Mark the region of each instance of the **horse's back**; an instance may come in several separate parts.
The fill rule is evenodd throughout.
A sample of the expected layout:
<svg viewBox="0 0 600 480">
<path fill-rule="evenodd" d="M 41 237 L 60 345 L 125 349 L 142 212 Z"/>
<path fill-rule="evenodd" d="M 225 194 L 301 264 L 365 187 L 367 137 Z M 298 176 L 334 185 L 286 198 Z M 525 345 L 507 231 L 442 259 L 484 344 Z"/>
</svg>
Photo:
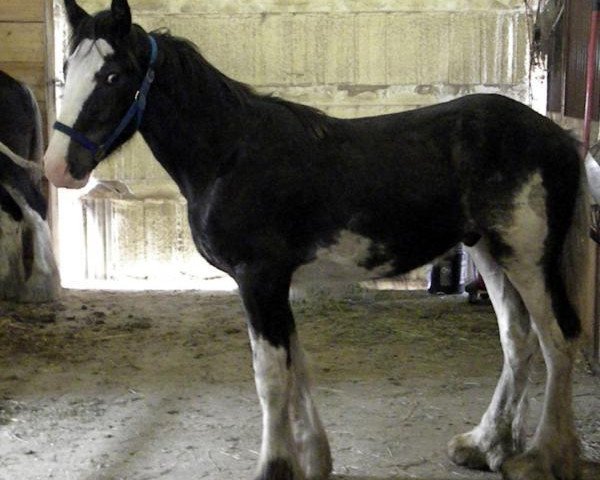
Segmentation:
<svg viewBox="0 0 600 480">
<path fill-rule="evenodd" d="M 319 276 L 333 280 L 346 279 L 356 280 L 402 274 L 430 261 L 461 241 L 475 241 L 483 235 L 493 235 L 499 227 L 498 222 L 510 216 L 522 187 L 535 172 L 550 180 L 571 175 L 573 142 L 565 132 L 550 121 L 520 103 L 498 95 L 473 95 L 437 105 L 396 114 L 347 120 L 318 117 L 319 126 L 324 126 L 323 135 L 317 135 L 282 105 L 276 105 L 280 120 L 266 133 L 251 135 L 250 154 L 240 159 L 231 171 L 220 179 L 217 192 L 210 197 L 215 215 L 202 213 L 201 249 L 208 253 L 229 248 L 221 257 L 231 258 L 230 265 L 260 259 L 301 267 L 295 278 L 301 279 Z M 227 231 L 228 245 L 212 243 L 212 231 L 219 235 Z"/>
</svg>

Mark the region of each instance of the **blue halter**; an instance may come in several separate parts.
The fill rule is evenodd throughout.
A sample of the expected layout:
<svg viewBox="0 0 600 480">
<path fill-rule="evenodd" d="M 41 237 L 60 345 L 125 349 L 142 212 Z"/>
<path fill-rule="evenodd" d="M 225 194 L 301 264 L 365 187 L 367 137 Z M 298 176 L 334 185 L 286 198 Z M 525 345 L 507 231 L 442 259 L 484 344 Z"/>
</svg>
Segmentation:
<svg viewBox="0 0 600 480">
<path fill-rule="evenodd" d="M 139 89 L 135 95 L 134 100 L 129 109 L 116 128 L 101 144 L 97 144 L 82 133 L 58 121 L 54 123 L 53 128 L 67 135 L 86 149 L 91 152 L 94 158 L 97 163 L 101 161 L 109 150 L 112 145 L 130 123 L 135 117 L 135 122 L 136 130 L 139 129 L 146 106 L 147 95 L 155 76 L 154 67 L 157 57 L 158 47 L 155 39 L 151 35 L 147 35 L 151 46 L 150 62 L 144 79 Z"/>
</svg>

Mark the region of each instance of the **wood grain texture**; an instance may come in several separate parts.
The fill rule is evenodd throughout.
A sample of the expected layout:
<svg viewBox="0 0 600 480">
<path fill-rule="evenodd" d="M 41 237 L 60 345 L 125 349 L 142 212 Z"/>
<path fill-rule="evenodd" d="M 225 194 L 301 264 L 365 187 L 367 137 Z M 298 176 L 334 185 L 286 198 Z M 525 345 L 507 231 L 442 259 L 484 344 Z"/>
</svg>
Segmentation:
<svg viewBox="0 0 600 480">
<path fill-rule="evenodd" d="M 0 54 L 0 60 L 6 62 L 39 62 L 43 61 L 45 54 L 45 46 L 44 23 L 5 22 L 0 22 L 0 44 L 2 47 Z"/>
<path fill-rule="evenodd" d="M 2 0 L 0 7 L 0 21 L 39 22 L 44 22 L 44 2 L 40 0 Z"/>
</svg>

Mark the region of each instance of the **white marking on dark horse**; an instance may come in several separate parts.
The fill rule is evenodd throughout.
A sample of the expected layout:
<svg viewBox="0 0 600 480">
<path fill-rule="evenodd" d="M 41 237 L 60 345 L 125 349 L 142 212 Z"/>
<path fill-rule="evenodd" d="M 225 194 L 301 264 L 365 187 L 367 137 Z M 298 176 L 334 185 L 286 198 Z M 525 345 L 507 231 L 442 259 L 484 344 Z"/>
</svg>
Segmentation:
<svg viewBox="0 0 600 480">
<path fill-rule="evenodd" d="M 301 472 L 296 460 L 297 456 L 290 424 L 289 411 L 290 395 L 292 391 L 292 373 L 288 367 L 288 353 L 284 347 L 275 347 L 263 338 L 257 337 L 250 328 L 249 333 L 253 354 L 253 364 L 257 391 L 263 414 L 263 430 L 259 464 L 259 471 L 267 469 L 272 462 L 285 461 L 295 474 L 294 478 L 300 478 Z"/>
<path fill-rule="evenodd" d="M 65 91 L 70 93 L 65 97 L 57 120 L 68 126 L 73 127 L 85 103 L 96 87 L 97 82 L 95 76 L 105 63 L 105 57 L 111 54 L 115 51 L 105 39 L 94 40 L 84 39 L 77 47 L 68 60 L 69 67 L 66 78 Z M 79 181 L 71 178 L 68 173 L 66 160 L 71 138 L 63 133 L 55 132 L 51 137 L 45 157 L 45 164 L 46 174 L 50 181 L 57 186 L 64 186 L 68 185 L 77 188 L 83 186 L 87 183 L 87 177 Z"/>
<path fill-rule="evenodd" d="M 0 142 L 0 153 L 5 155 L 12 160 L 15 164 L 24 169 L 30 171 L 35 178 L 39 180 L 43 174 L 43 169 L 38 162 L 34 161 L 28 160 L 15 153 L 10 149 L 2 142 Z"/>
<path fill-rule="evenodd" d="M 590 192 L 596 204 L 600 204 L 600 166 L 598 163 L 590 153 L 588 153 L 585 158 L 585 164 L 588 181 Z"/>
<path fill-rule="evenodd" d="M 19 297 L 23 301 L 38 302 L 47 301 L 56 298 L 60 289 L 60 282 L 58 269 L 52 248 L 51 232 L 48 225 L 36 210 L 31 208 L 22 194 L 18 190 L 7 184 L 2 184 L 21 209 L 25 224 L 33 234 L 33 264 L 31 273 L 25 284 L 24 290 Z"/>
<path fill-rule="evenodd" d="M 480 469 L 489 468 L 495 471 L 499 469 L 506 458 L 522 452 L 525 447 L 525 420 L 527 412 L 527 390 L 530 360 L 538 348 L 537 338 L 531 327 L 529 315 L 520 296 L 499 265 L 493 260 L 485 241 L 468 250 L 484 280 L 498 320 L 499 331 L 505 357 L 502 372 L 490 404 L 478 425 L 471 431 L 453 438 L 448 447 L 450 457 L 457 463 Z"/>
<path fill-rule="evenodd" d="M 304 353 L 296 333 L 290 337 L 290 350 L 293 380 L 292 391 L 292 397 L 290 401 L 290 415 L 294 440 L 299 464 L 307 479 L 322 479 L 327 478 L 332 469 L 332 461 L 328 439 L 310 392 L 310 381 Z"/>
<path fill-rule="evenodd" d="M 549 230 L 546 206 L 547 198 L 541 175 L 535 173 L 516 196 L 513 217 L 505 235 L 510 241 L 514 260 L 507 261 L 505 267 L 508 278 L 518 290 L 531 317 L 533 331 L 537 334 L 547 369 L 547 378 L 543 409 L 532 444 L 528 452 L 507 461 L 502 467 L 508 478 L 529 478 L 530 472 L 535 471 L 550 479 L 555 474 L 559 478 L 574 479 L 579 473 L 579 450 L 571 402 L 572 372 L 574 345 L 566 341 L 565 337 L 558 324 L 551 296 L 545 283 L 542 262 L 545 251 L 544 239 L 548 238 Z M 514 362 L 517 367 L 527 359 L 514 355 L 510 348 L 505 348 L 506 360 Z M 561 458 L 560 465 L 552 464 L 552 458 Z"/>
<path fill-rule="evenodd" d="M 515 258 L 525 257 L 531 260 L 531 263 L 536 265 L 536 271 L 527 273 L 536 276 L 539 272 L 539 264 L 544 253 L 544 244 L 539 242 L 540 238 L 545 239 L 548 234 L 548 227 L 546 213 L 546 194 L 543 185 L 543 179 L 539 173 L 535 173 L 523 187 L 516 197 L 514 203 L 514 209 L 512 221 L 504 236 L 511 239 L 511 245 L 515 251 Z"/>
<path fill-rule="evenodd" d="M 354 284 L 365 281 L 380 278 L 390 272 L 393 268 L 388 264 L 370 270 L 362 266 L 369 256 L 373 243 L 370 239 L 343 229 L 339 234 L 334 244 L 317 249 L 314 259 L 309 263 L 303 265 L 294 272 L 292 288 L 300 290 L 326 287 L 334 289 L 339 286 Z"/>
</svg>

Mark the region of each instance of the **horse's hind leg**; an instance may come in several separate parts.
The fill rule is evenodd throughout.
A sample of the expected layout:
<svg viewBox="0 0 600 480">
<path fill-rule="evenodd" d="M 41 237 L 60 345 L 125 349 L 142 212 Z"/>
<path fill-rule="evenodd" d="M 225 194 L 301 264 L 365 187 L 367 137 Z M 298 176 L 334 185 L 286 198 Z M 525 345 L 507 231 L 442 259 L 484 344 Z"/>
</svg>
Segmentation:
<svg viewBox="0 0 600 480">
<path fill-rule="evenodd" d="M 308 480 L 319 480 L 328 478 L 332 470 L 332 460 L 328 440 L 310 393 L 309 377 L 302 348 L 298 340 L 297 334 L 293 334 L 291 338 L 291 348 L 293 375 L 293 390 L 291 404 L 291 413 L 292 427 L 300 465 L 305 475 Z"/>
<path fill-rule="evenodd" d="M 498 470 L 504 461 L 524 449 L 525 438 L 524 423 L 527 406 L 526 394 L 530 361 L 538 346 L 537 338 L 532 330 L 528 313 L 519 294 L 497 263 L 490 256 L 485 240 L 481 241 L 469 251 L 484 279 L 498 320 L 500 336 L 504 354 L 504 363 L 501 375 L 491 402 L 477 427 L 467 433 L 454 437 L 448 445 L 449 456 L 455 463 L 472 468 Z"/>
<path fill-rule="evenodd" d="M 544 183 L 540 175 L 533 174 L 515 197 L 510 217 L 504 216 L 496 228 L 495 251 L 501 251 L 502 267 L 510 282 L 518 292 L 530 316 L 532 327 L 539 340 L 547 371 L 545 395 L 542 415 L 532 442 L 525 452 L 506 460 L 501 468 L 506 480 L 576 480 L 579 474 L 579 445 L 575 429 L 572 405 L 572 376 L 574 345 L 566 336 L 563 330 L 571 336 L 577 335 L 579 321 L 567 295 L 561 268 L 565 253 L 574 253 L 576 235 L 586 235 L 584 224 L 588 218 L 583 212 L 577 222 L 572 222 L 569 211 L 557 202 L 558 194 L 562 193 L 561 200 L 565 200 L 566 194 L 561 190 L 549 192 L 548 188 L 557 187 L 550 181 Z M 571 242 L 567 242 L 569 228 L 575 228 Z M 586 199 L 580 198 L 581 207 Z"/>
<path fill-rule="evenodd" d="M 525 453 L 508 460 L 501 468 L 507 480 L 574 480 L 579 478 L 579 443 L 575 428 L 572 406 L 572 373 L 575 345 L 564 337 L 554 314 L 551 296 L 546 287 L 541 271 L 536 275 L 526 275 L 521 269 L 516 273 L 508 273 L 519 290 L 531 314 L 534 329 L 539 338 L 547 371 L 545 394 L 542 414 L 532 444 Z M 531 265 L 532 269 L 542 270 L 539 265 Z"/>
</svg>

